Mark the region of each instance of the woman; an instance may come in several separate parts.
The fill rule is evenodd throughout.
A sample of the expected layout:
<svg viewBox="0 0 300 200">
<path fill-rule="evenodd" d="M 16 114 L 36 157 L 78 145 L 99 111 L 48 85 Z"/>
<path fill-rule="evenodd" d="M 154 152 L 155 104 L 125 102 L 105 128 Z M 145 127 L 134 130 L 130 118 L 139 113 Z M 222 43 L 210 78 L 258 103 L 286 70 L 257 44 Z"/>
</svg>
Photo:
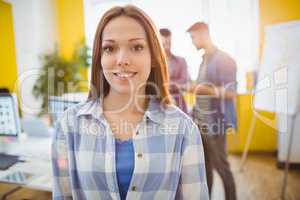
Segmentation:
<svg viewBox="0 0 300 200">
<path fill-rule="evenodd" d="M 150 18 L 141 10 L 133 6 L 115 7 L 106 12 L 99 23 L 95 37 L 93 53 L 91 86 L 88 101 L 67 110 L 57 125 L 52 147 L 54 180 L 53 199 L 156 199 L 208 199 L 202 143 L 198 129 L 188 117 L 171 103 L 168 91 L 167 79 L 168 75 L 164 54 L 158 38 L 158 32 Z"/>
</svg>

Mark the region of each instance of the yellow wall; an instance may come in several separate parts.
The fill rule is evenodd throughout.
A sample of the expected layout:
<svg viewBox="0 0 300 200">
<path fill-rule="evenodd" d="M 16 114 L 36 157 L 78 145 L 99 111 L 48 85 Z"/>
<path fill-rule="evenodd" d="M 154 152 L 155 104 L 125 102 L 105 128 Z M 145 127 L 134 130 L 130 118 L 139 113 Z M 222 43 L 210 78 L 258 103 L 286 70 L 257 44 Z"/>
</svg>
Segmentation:
<svg viewBox="0 0 300 200">
<path fill-rule="evenodd" d="M 59 47 L 61 52 L 65 57 L 69 58 L 72 56 L 74 49 L 75 45 L 77 45 L 84 37 L 84 23 L 83 4 L 83 0 L 56 0 L 57 20 L 59 39 Z"/>
<path fill-rule="evenodd" d="M 1 74 L 0 83 L 0 87 L 5 87 L 9 88 L 10 91 L 14 91 L 15 82 L 17 79 L 17 73 L 16 54 L 14 40 L 13 24 L 12 7 L 9 3 L 6 3 L 0 0 L 0 70 Z"/>
<path fill-rule="evenodd" d="M 58 27 L 59 45 L 59 49 L 63 56 L 67 58 L 71 58 L 75 48 L 84 38 L 84 15 L 83 0 L 56 0 L 57 23 Z M 87 80 L 87 70 L 82 70 L 82 74 L 85 80 Z"/>
<path fill-rule="evenodd" d="M 274 113 L 266 112 L 260 112 L 254 113 L 252 108 L 253 102 L 252 96 L 248 94 L 239 95 L 237 99 L 237 117 L 238 129 L 236 134 L 228 134 L 227 138 L 228 140 L 228 150 L 231 152 L 242 152 L 246 143 L 248 132 L 251 126 L 251 122 L 255 114 L 258 117 L 255 124 L 254 133 L 249 150 L 252 151 L 271 151 L 271 152 L 276 150 L 277 142 L 277 137 L 275 128 L 276 126 L 276 118 Z"/>
<path fill-rule="evenodd" d="M 268 25 L 286 22 L 294 20 L 300 20 L 300 1 L 298 0 L 260 0 L 260 36 L 261 40 L 260 45 L 260 51 L 262 51 L 264 38 L 264 28 L 267 24 Z"/>
<path fill-rule="evenodd" d="M 264 26 L 279 23 L 288 22 L 288 21 L 300 19 L 300 0 L 260 0 L 260 56 L 263 48 L 264 36 Z M 238 126 L 239 128 L 237 134 L 233 135 L 228 135 L 228 147 L 229 151 L 234 152 L 240 152 L 243 150 L 246 140 L 247 135 L 253 115 L 251 107 L 251 95 L 241 95 L 238 97 L 237 106 Z M 276 130 L 271 127 L 272 126 L 274 127 L 276 123 L 275 114 L 266 112 L 259 112 L 258 114 L 264 118 L 270 121 L 271 125 L 270 127 L 264 123 L 259 119 L 255 125 L 255 129 L 253 138 L 250 147 L 250 151 L 275 151 L 277 148 L 277 135 Z"/>
</svg>

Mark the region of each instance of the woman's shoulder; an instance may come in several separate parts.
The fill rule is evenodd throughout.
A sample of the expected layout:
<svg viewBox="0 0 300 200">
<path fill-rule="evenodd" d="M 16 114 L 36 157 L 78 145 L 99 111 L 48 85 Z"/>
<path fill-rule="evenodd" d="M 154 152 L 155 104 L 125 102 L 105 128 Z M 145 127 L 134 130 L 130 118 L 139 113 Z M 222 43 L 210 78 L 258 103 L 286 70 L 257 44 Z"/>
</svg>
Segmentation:
<svg viewBox="0 0 300 200">
<path fill-rule="evenodd" d="M 70 125 L 75 122 L 77 117 L 82 113 L 83 113 L 95 103 L 94 101 L 90 101 L 91 100 L 87 101 L 81 102 L 80 103 L 73 105 L 70 106 L 63 112 L 61 114 L 58 121 L 60 124 L 69 126 Z"/>
<path fill-rule="evenodd" d="M 162 122 L 165 119 L 176 119 L 179 121 L 192 121 L 190 117 L 179 108 L 175 105 L 171 103 L 170 104 L 166 104 L 162 103 L 159 99 L 154 98 L 150 98 L 149 106 L 148 107 L 148 111 L 156 118 Z"/>
<path fill-rule="evenodd" d="M 173 104 L 170 104 L 165 106 L 163 111 L 166 117 L 182 119 L 183 120 L 190 120 L 190 117 L 180 109 L 180 108 Z"/>
<path fill-rule="evenodd" d="M 74 117 L 80 113 L 82 109 L 86 107 L 86 106 L 91 104 L 91 101 L 83 101 L 85 102 L 81 102 L 74 105 L 69 106 L 62 114 L 63 117 L 67 117 L 67 116 L 69 117 L 74 116 Z"/>
<path fill-rule="evenodd" d="M 195 123 L 193 121 L 190 116 L 189 116 L 178 107 L 176 105 L 172 104 L 166 107 L 164 111 L 165 121 L 173 121 L 171 122 L 176 123 L 181 127 L 187 129 L 194 128 L 196 127 Z"/>
</svg>

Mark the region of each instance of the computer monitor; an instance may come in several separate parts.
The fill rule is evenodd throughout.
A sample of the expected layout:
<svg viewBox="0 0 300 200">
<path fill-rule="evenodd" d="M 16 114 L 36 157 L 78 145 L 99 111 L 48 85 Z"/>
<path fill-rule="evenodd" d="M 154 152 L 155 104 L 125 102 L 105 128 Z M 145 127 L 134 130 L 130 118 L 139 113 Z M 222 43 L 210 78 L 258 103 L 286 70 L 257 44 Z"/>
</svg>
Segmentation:
<svg viewBox="0 0 300 200">
<path fill-rule="evenodd" d="M 16 137 L 20 134 L 21 130 L 20 125 L 20 121 L 18 111 L 17 100 L 13 95 L 4 93 L 0 93 L 0 136 L 9 136 Z"/>
</svg>

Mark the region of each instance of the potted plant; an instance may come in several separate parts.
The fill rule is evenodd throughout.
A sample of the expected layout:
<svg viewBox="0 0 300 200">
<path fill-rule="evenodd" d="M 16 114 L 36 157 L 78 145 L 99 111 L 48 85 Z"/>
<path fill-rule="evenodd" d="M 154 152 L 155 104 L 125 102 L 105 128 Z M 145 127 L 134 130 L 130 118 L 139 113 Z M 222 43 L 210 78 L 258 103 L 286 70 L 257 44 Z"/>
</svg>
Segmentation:
<svg viewBox="0 0 300 200">
<path fill-rule="evenodd" d="M 65 93 L 76 92 L 81 92 L 86 90 L 85 84 L 87 80 L 83 77 L 83 69 L 88 67 L 91 56 L 90 55 L 90 49 L 82 42 L 75 50 L 71 59 L 69 60 L 60 55 L 57 49 L 53 52 L 46 54 L 42 55 L 41 58 L 43 64 L 40 70 L 39 76 L 35 83 L 32 91 L 34 96 L 42 99 L 42 107 L 40 115 L 48 113 L 48 100 L 49 96 L 60 96 Z"/>
</svg>

